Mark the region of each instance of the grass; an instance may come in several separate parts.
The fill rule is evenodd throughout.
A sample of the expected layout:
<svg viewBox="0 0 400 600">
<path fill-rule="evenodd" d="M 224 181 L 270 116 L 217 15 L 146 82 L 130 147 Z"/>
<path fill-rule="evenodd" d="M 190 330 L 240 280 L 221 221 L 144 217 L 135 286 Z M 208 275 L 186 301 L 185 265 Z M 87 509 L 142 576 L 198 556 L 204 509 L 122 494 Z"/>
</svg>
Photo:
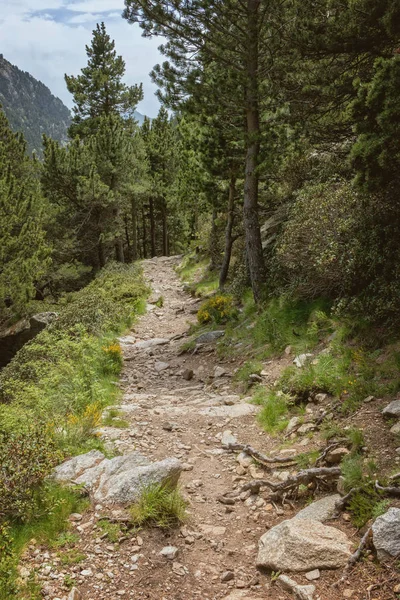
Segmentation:
<svg viewBox="0 0 400 600">
<path fill-rule="evenodd" d="M 185 521 L 187 504 L 178 490 L 167 486 L 157 485 L 152 485 L 143 489 L 141 495 L 139 502 L 131 507 L 130 512 L 133 525 L 136 527 L 150 526 L 168 530 L 178 526 Z"/>
<path fill-rule="evenodd" d="M 102 532 L 106 534 L 109 541 L 113 543 L 117 543 L 122 535 L 122 530 L 120 525 L 116 523 L 112 523 L 106 520 L 101 520 L 98 522 L 98 526 L 102 531 Z"/>
<path fill-rule="evenodd" d="M 126 419 L 121 418 L 122 412 L 117 409 L 111 408 L 107 410 L 107 414 L 103 417 L 102 424 L 105 426 L 119 428 L 124 429 L 122 428 L 127 428 L 131 425 Z"/>
<path fill-rule="evenodd" d="M 234 377 L 234 381 L 243 383 L 247 385 L 249 383 L 249 379 L 252 374 L 260 375 L 263 369 L 263 364 L 258 361 L 251 360 L 245 362 L 237 371 Z"/>
<path fill-rule="evenodd" d="M 260 389 L 256 395 L 256 400 L 262 407 L 257 417 L 260 424 L 267 432 L 271 434 L 283 431 L 287 426 L 288 422 L 289 400 L 287 396 L 273 391 L 267 391 L 266 389 L 263 396 Z"/>
<path fill-rule="evenodd" d="M 9 548 L 10 555 L 8 560 L 0 561 L 0 600 L 10 600 L 14 598 L 21 600 L 35 600 L 40 597 L 36 584 L 32 578 L 24 589 L 20 590 L 16 587 L 17 569 L 19 558 L 27 544 L 34 538 L 38 543 L 47 545 L 54 548 L 58 548 L 76 543 L 76 537 L 68 531 L 69 524 L 68 517 L 73 512 L 84 512 L 88 506 L 88 500 L 75 491 L 52 484 L 48 484 L 40 492 L 36 511 L 26 523 L 14 523 L 10 528 L 10 533 L 12 544 Z"/>
</svg>

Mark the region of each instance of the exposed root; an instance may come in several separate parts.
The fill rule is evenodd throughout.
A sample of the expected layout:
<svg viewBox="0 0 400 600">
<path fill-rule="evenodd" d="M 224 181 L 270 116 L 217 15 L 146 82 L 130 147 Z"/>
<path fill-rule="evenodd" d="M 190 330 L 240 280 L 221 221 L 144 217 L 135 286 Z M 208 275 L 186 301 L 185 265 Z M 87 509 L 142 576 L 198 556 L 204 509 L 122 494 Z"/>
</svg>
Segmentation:
<svg viewBox="0 0 400 600">
<path fill-rule="evenodd" d="M 249 445 L 236 443 L 234 444 L 229 444 L 223 447 L 231 451 L 236 451 L 243 452 L 248 455 L 252 457 L 265 466 L 269 464 L 282 464 L 291 463 L 297 458 L 292 456 L 284 457 L 273 457 L 263 454 L 251 446 Z"/>
<path fill-rule="evenodd" d="M 384 487 L 380 485 L 378 481 L 375 481 L 375 489 L 380 492 L 389 497 L 400 497 L 400 488 L 392 486 L 393 487 Z"/>
<path fill-rule="evenodd" d="M 372 527 L 370 527 L 363 536 L 357 549 L 350 557 L 344 570 L 341 579 L 334 583 L 332 587 L 336 587 L 343 583 L 347 578 L 348 573 L 351 569 L 358 561 L 360 559 L 363 552 L 367 547 L 372 536 Z"/>
<path fill-rule="evenodd" d="M 266 479 L 259 479 L 250 481 L 240 488 L 234 495 L 237 496 L 249 490 L 254 494 L 259 492 L 262 487 L 268 487 L 273 493 L 273 497 L 282 499 L 283 496 L 296 494 L 300 485 L 308 485 L 311 483 L 318 483 L 322 482 L 327 483 L 338 478 L 341 474 L 341 469 L 338 467 L 321 467 L 302 470 L 295 475 L 290 476 L 286 481 L 277 483 L 271 481 Z"/>
</svg>

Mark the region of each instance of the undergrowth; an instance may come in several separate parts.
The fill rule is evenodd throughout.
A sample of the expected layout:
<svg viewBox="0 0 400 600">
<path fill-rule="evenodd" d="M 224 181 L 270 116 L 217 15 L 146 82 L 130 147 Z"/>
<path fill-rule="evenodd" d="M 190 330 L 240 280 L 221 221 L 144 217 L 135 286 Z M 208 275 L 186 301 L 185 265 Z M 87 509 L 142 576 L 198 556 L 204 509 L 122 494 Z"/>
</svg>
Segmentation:
<svg viewBox="0 0 400 600">
<path fill-rule="evenodd" d="M 139 267 L 111 263 L 87 287 L 62 299 L 57 309 L 59 316 L 55 322 L 22 348 L 0 374 L 0 449 L 3 467 L 0 471 L 0 524 L 3 548 L 0 571 L 0 599 L 25 598 L 21 591 L 16 591 L 16 564 L 24 545 L 32 537 L 51 543 L 64 526 L 66 515 L 76 511 L 77 497 L 72 493 L 44 483 L 52 468 L 67 456 L 79 454 L 94 448 L 104 449 L 95 431 L 102 423 L 102 416 L 105 406 L 117 404 L 120 392 L 117 384 L 122 364 L 122 353 L 117 337 L 131 325 L 136 316 L 144 310 L 147 291 Z M 124 426 L 123 419 L 115 419 L 113 425 Z"/>
</svg>

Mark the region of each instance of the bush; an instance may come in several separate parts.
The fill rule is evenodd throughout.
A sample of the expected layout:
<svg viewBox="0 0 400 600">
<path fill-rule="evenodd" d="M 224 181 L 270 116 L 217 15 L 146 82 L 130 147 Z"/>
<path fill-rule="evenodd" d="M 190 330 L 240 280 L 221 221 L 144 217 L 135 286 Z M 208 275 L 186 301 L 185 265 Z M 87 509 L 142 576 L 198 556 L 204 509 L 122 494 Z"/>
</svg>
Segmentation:
<svg viewBox="0 0 400 600">
<path fill-rule="evenodd" d="M 330 182 L 305 186 L 298 194 L 283 232 L 277 244 L 276 255 L 278 270 L 291 289 L 304 298 L 312 298 L 320 296 L 335 298 L 349 292 L 353 285 L 354 261 L 360 251 L 357 233 L 362 207 L 360 195 L 355 191 L 351 184 L 345 181 L 330 181 Z"/>
<path fill-rule="evenodd" d="M 35 495 L 38 488 L 56 465 L 62 460 L 62 455 L 58 449 L 52 436 L 48 433 L 44 432 L 38 427 L 31 427 L 24 433 L 0 433 L 0 454 L 2 461 L 0 472 L 0 520 L 27 520 L 30 516 L 35 507 Z"/>
<path fill-rule="evenodd" d="M 203 303 L 198 312 L 197 317 L 200 324 L 206 324 L 211 323 L 222 324 L 237 317 L 237 311 L 233 304 L 233 299 L 231 296 L 217 295 Z"/>
</svg>

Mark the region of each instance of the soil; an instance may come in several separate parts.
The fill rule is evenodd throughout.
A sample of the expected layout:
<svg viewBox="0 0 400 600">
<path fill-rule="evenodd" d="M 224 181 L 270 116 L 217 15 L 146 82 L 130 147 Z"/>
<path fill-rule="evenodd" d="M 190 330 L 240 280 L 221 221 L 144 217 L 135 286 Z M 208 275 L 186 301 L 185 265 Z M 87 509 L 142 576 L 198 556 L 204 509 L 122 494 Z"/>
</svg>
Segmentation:
<svg viewBox="0 0 400 600">
<path fill-rule="evenodd" d="M 145 276 L 152 286 L 151 302 L 162 297 L 162 307 L 151 304 L 122 344 L 124 352 L 124 366 L 121 382 L 123 393 L 121 407 L 130 427 L 102 431 L 108 444 L 122 453 L 137 450 L 152 459 L 179 458 L 185 464 L 179 486 L 188 504 L 187 522 L 178 529 L 168 532 L 157 529 L 143 529 L 138 533 L 122 533 L 118 543 L 111 543 L 98 526 L 98 520 L 104 514 L 94 507 L 84 514 L 81 520 L 71 520 L 71 529 L 80 535 L 73 551 L 86 557 L 78 564 L 62 565 L 59 558 L 62 553 L 31 544 L 22 563 L 24 567 L 37 568 L 45 597 L 53 600 L 67 598 L 69 593 L 65 583 L 76 586 L 83 600 L 149 599 L 154 600 L 254 600 L 259 599 L 282 600 L 293 597 L 268 575 L 260 574 L 255 568 L 258 540 L 266 530 L 298 511 L 305 503 L 275 505 L 269 501 L 267 490 L 257 497 L 227 507 L 220 503 L 218 497 L 237 488 L 252 478 L 250 472 L 240 467 L 234 454 L 222 448 L 221 434 L 229 429 L 240 443 L 248 443 L 268 455 L 289 446 L 298 453 L 323 447 L 324 443 L 317 433 L 312 437 L 298 435 L 288 441 L 268 436 L 258 425 L 256 417 L 257 408 L 240 395 L 231 378 L 241 362 L 240 356 L 225 361 L 218 358 L 215 343 L 204 345 L 195 352 L 182 353 L 182 346 L 199 307 L 198 300 L 187 294 L 174 270 L 178 258 L 144 260 Z M 330 600 L 341 598 L 380 600 L 399 597 L 393 592 L 400 579 L 392 567 L 379 567 L 372 554 L 358 564 L 339 587 L 331 587 L 343 573 L 323 571 L 316 583 L 315 600 Z M 371 435 L 376 438 L 385 465 L 393 467 L 394 450 L 381 442 L 383 430 L 389 431 L 380 414 L 381 403 L 366 405 L 355 417 L 356 424 L 374 423 Z M 285 354 L 282 358 L 266 363 L 269 385 L 294 358 Z M 332 524 L 346 532 L 356 547 L 361 537 L 345 514 Z M 134 346 L 135 341 L 165 338 L 168 343 L 138 351 Z M 179 552 L 174 560 L 168 560 L 159 554 L 164 546 L 175 546 Z M 304 574 L 293 574 L 292 578 L 301 584 L 308 584 Z M 225 368 L 224 376 L 213 377 L 216 366 Z M 234 574 L 228 582 L 220 581 L 228 570 Z M 194 378 L 186 380 L 192 370 Z"/>
</svg>

